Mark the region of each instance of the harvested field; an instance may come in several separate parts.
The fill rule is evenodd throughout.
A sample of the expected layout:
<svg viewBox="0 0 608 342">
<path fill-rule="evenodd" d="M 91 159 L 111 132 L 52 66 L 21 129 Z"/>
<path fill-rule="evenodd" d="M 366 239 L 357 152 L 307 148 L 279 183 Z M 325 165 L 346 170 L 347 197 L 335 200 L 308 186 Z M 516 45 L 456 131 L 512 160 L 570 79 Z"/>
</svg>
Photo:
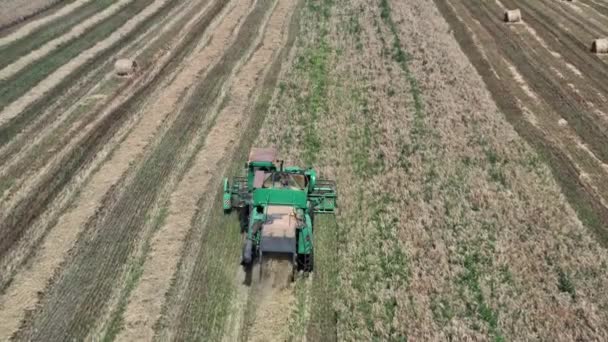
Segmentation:
<svg viewBox="0 0 608 342">
<path fill-rule="evenodd" d="M 560 1 L 542 0 L 444 1 L 348 0 L 112 0 L 4 1 L 0 5 L 0 340 L 31 341 L 80 340 L 330 341 L 353 340 L 608 340 L 608 55 L 591 52 L 592 42 L 608 36 L 608 5 L 597 0 Z M 336 180 L 339 206 L 336 215 L 314 218 L 314 273 L 291 275 L 291 257 L 268 259 L 248 272 L 239 265 L 243 241 L 237 216 L 222 213 L 222 177 L 240 175 L 251 146 L 275 147 L 287 165 L 313 166 L 321 177 Z M 117 76 L 119 60 L 136 61 L 137 67 Z M 504 20 L 509 9 L 520 9 L 521 20 Z"/>
<path fill-rule="evenodd" d="M 5 0 L 0 3 L 0 29 L 4 29 L 12 25 L 16 24 L 40 14 L 56 5 L 59 5 L 63 2 L 70 2 L 74 1 L 54 0 L 33 0 L 29 1 L 13 0 Z"/>
</svg>

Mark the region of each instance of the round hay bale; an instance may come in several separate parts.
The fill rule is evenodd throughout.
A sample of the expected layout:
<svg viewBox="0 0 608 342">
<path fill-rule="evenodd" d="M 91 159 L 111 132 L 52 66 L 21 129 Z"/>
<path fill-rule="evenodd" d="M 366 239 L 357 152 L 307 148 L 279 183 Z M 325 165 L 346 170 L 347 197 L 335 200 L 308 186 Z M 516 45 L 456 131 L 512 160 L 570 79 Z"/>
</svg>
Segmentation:
<svg viewBox="0 0 608 342">
<path fill-rule="evenodd" d="M 115 63 L 115 73 L 119 76 L 128 76 L 134 73 L 136 68 L 137 68 L 137 64 L 134 60 L 128 59 L 118 59 Z"/>
<path fill-rule="evenodd" d="M 520 22 L 522 17 L 521 18 L 521 13 L 520 9 L 516 9 L 514 10 L 508 10 L 505 12 L 504 19 L 505 22 L 512 23 Z"/>
<path fill-rule="evenodd" d="M 591 51 L 595 53 L 608 53 L 608 38 L 602 38 L 604 39 L 599 39 L 595 40 L 592 44 Z"/>
</svg>

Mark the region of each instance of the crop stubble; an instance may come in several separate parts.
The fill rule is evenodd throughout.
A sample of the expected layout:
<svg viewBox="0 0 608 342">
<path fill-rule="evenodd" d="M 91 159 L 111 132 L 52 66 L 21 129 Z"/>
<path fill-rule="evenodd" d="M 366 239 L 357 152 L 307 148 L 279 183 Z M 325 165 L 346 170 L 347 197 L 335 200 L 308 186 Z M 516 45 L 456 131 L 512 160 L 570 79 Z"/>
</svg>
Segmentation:
<svg viewBox="0 0 608 342">
<path fill-rule="evenodd" d="M 129 298 L 129 303 L 124 313 L 125 329 L 118 337 L 119 340 L 145 339 L 150 340 L 154 335 L 153 327 L 160 315 L 160 311 L 173 274 L 166 271 L 176 269 L 185 236 L 189 229 L 191 220 L 197 209 L 196 205 L 200 196 L 209 191 L 210 177 L 228 148 L 225 144 L 231 141 L 230 133 L 234 132 L 232 120 L 238 119 L 236 114 L 232 119 L 218 118 L 207 138 L 201 150 L 197 152 L 196 156 L 185 175 L 180 181 L 176 189 L 171 193 L 167 209 L 168 213 L 163 225 L 151 238 L 150 251 L 146 257 L 140 281 Z M 223 47 L 230 45 L 227 39 L 234 38 L 231 34 L 242 19 L 247 6 L 235 6 L 220 24 L 213 28 L 214 36 L 210 46 L 206 46 L 204 51 L 211 50 L 220 52 Z M 195 73 L 190 70 L 185 70 L 184 74 L 185 78 L 192 77 Z M 206 59 L 199 56 L 194 56 L 202 65 L 208 64 L 200 62 Z"/>
<path fill-rule="evenodd" d="M 230 74 L 245 52 L 243 47 L 250 43 L 256 32 L 250 29 L 259 25 L 265 11 L 268 7 L 268 2 L 260 2 L 244 24 L 249 30 L 240 30 L 236 40 L 220 61 L 199 83 L 182 109 L 154 149 L 144 161 L 130 181 L 125 186 L 129 189 L 112 201 L 97 222 L 106 229 L 95 230 L 85 248 L 79 248 L 72 263 L 67 266 L 57 283 L 53 286 L 44 305 L 33 321 L 34 326 L 40 325 L 41 329 L 31 331 L 36 334 L 44 333 L 46 337 L 68 329 L 75 336 L 87 331 L 89 324 L 82 325 L 83 320 L 91 319 L 93 311 L 97 312 L 103 303 L 104 295 L 120 277 L 114 268 L 118 265 L 124 265 L 134 248 L 148 212 L 162 189 L 171 178 L 179 177 L 185 156 L 181 156 L 192 139 L 198 140 L 205 135 L 209 128 L 206 117 L 207 111 L 200 112 L 200 108 L 213 108 L 213 104 L 221 93 L 223 83 L 229 80 Z M 81 315 L 68 326 L 62 328 L 46 320 L 51 318 L 44 313 L 53 313 L 56 309 L 66 313 L 75 311 L 66 311 L 62 298 L 73 298 L 74 289 L 88 290 L 84 287 L 77 286 L 83 281 L 87 283 L 94 279 L 98 280 L 95 292 L 86 292 L 68 306 L 82 309 Z M 95 272 L 81 272 L 89 269 L 94 263 L 102 263 L 95 266 Z M 99 252 L 106 258 L 100 258 Z M 169 168 L 157 167 L 163 165 Z"/>
<path fill-rule="evenodd" d="M 338 2 L 335 16 L 343 32 L 351 33 L 351 40 L 333 33 L 329 43 L 330 81 L 323 81 L 322 72 L 306 74 L 296 71 L 287 78 L 284 95 L 266 127 L 286 127 L 286 123 L 299 122 L 283 132 L 262 134 L 268 143 L 274 143 L 292 163 L 311 157 L 306 149 L 316 152 L 315 167 L 337 179 L 341 197 L 338 224 L 340 272 L 336 302 L 338 339 L 400 338 L 406 336 L 413 339 L 478 338 L 512 339 L 566 336 L 589 339 L 605 337 L 606 292 L 600 287 L 606 268 L 606 254 L 568 206 L 542 161 L 505 121 L 483 83 L 449 33 L 448 27 L 431 2 L 379 1 L 379 9 L 365 2 Z M 312 49 L 313 53 L 296 59 L 313 69 L 323 62 L 323 51 Z M 307 97 L 325 86 L 327 90 L 318 111 L 306 105 Z M 314 137 L 306 121 L 322 122 L 323 135 Z M 494 74 L 489 67 L 483 79 Z M 297 121 L 297 116 L 310 112 L 308 116 Z M 351 122 L 361 122 L 348 131 Z M 313 46 L 324 47 L 317 40 Z M 564 327 L 558 333 L 554 326 Z M 386 244 L 396 239 L 397 245 Z"/>
<path fill-rule="evenodd" d="M 55 252 L 63 252 L 69 245 L 89 216 L 91 216 L 99 206 L 99 200 L 108 190 L 118 180 L 122 173 L 129 165 L 145 145 L 146 135 L 138 136 L 143 140 L 139 143 L 126 144 L 127 154 L 120 152 L 115 152 L 112 156 L 111 162 L 98 172 L 91 181 L 89 186 L 85 189 L 83 194 L 88 200 L 82 202 L 65 216 L 60 222 L 57 228 L 53 230 L 50 236 L 51 245 L 50 249 L 51 255 Z M 179 65 L 179 63 L 190 50 L 189 46 L 192 46 L 198 33 L 206 28 L 209 23 L 215 16 L 218 10 L 222 8 L 221 4 L 216 2 L 206 14 L 202 18 L 195 22 L 193 26 L 189 24 L 188 34 L 182 38 L 182 42 L 175 49 L 176 53 L 168 54 L 163 57 L 164 62 L 159 62 L 160 65 L 156 67 L 157 70 L 151 73 L 153 77 L 142 85 L 145 90 L 134 92 L 132 97 L 128 99 L 126 103 L 118 101 L 119 105 L 110 109 L 110 114 L 114 113 L 119 115 L 122 119 L 127 119 L 126 115 L 120 115 L 124 110 L 129 111 L 128 107 L 140 102 L 145 98 L 146 90 L 151 90 L 158 86 L 158 80 L 163 78 L 157 75 L 166 75 L 162 77 L 170 77 L 169 72 Z M 55 263 L 60 262 L 62 259 L 42 257 L 43 259 Z M 46 267 L 40 268 L 36 266 L 34 270 L 45 270 L 46 273 L 53 271 L 53 267 L 46 269 Z M 158 126 L 163 121 L 159 120 L 153 120 L 150 127 Z M 103 154 L 107 155 L 107 152 L 94 154 L 96 158 L 104 159 Z M 103 145 L 109 147 L 117 144 L 121 139 L 117 141 Z M 28 276 L 36 277 L 35 271 L 31 271 Z M 53 246 L 53 241 L 57 241 L 62 247 L 56 244 Z M 13 288 L 17 293 L 21 290 Z M 148 135 L 149 136 L 153 133 L 153 129 Z M 16 298 L 13 294 L 11 300 Z M 40 285 L 44 286 L 45 280 Z M 111 129 L 108 133 L 114 132 Z M 22 307 L 17 304 L 17 308 Z M 125 133 L 129 133 L 128 129 Z M 62 227 L 66 229 L 59 229 Z"/>
<path fill-rule="evenodd" d="M 128 277 L 137 264 L 146 260 L 124 316 L 128 325 L 122 339 L 138 336 L 168 338 L 221 337 L 227 317 L 244 308 L 212 297 L 223 283 L 229 296 L 240 239 L 221 239 L 233 222 L 218 223 L 214 190 L 229 161 L 244 155 L 252 132 L 259 132 L 258 144 L 275 144 L 289 163 L 315 165 L 324 177 L 338 180 L 340 207 L 336 223 L 320 221 L 316 238 L 318 257 L 336 259 L 340 269 L 321 260 L 306 291 L 313 297 L 303 307 L 266 308 L 289 318 L 290 328 L 300 331 L 303 323 L 308 339 L 402 339 L 491 338 L 498 339 L 570 338 L 607 339 L 606 294 L 602 286 L 608 267 L 606 252 L 594 239 L 605 243 L 606 200 L 606 105 L 605 61 L 581 50 L 590 36 L 607 32 L 598 19 L 585 24 L 580 12 L 567 12 L 570 5 L 504 0 L 478 6 L 462 1 L 430 1 L 407 3 L 396 1 L 303 1 L 305 18 L 291 69 L 283 76 L 262 128 L 257 103 L 270 101 L 268 88 L 251 96 L 265 67 L 262 61 L 283 42 L 277 37 L 281 11 L 296 3 L 275 2 L 259 0 L 240 30 L 233 31 L 235 40 L 203 75 L 192 75 L 206 68 L 189 63 L 217 40 L 193 49 L 196 33 L 186 39 L 188 48 L 167 65 L 150 69 L 158 75 L 134 82 L 133 91 L 98 120 L 102 131 L 82 133 L 83 150 L 67 151 L 67 171 L 51 169 L 47 179 L 61 179 L 43 199 L 59 198 L 83 185 L 82 201 L 62 218 L 44 243 L 52 243 L 66 222 L 78 244 L 42 296 L 40 307 L 30 314 L 17 338 L 91 338 L 110 328 L 129 292 Z M 540 150 L 584 223 L 596 228 L 596 235 L 589 234 L 565 200 L 541 159 L 521 138 Z M 522 25 L 506 26 L 500 22 L 501 6 L 522 6 L 527 17 Z M 145 92 L 164 88 L 172 94 L 165 110 L 155 116 L 142 114 L 156 107 Z M 33 269 L 56 268 L 64 253 L 42 264 L 38 258 Z M 170 275 L 158 271 L 167 262 L 178 270 L 169 288 Z M 43 285 L 50 273 L 23 273 Z M 168 205 L 167 223 L 156 231 L 154 225 Z M 44 203 L 35 209 L 32 221 L 50 208 Z M 34 290 L 22 292 L 30 308 Z M 233 112 L 252 117 L 242 124 Z M 569 121 L 566 130 L 556 123 L 560 117 Z M 248 53 L 260 38 L 264 40 L 249 58 Z M 594 1 L 584 1 L 586 6 L 602 6 Z M 189 182 L 200 182 L 200 188 L 192 189 Z M 65 318 L 64 322 L 53 322 L 51 316 Z M 161 244 L 170 232 L 171 244 Z M 224 7 L 215 3 L 216 14 Z M 181 70 L 175 64 L 186 61 Z"/>
</svg>

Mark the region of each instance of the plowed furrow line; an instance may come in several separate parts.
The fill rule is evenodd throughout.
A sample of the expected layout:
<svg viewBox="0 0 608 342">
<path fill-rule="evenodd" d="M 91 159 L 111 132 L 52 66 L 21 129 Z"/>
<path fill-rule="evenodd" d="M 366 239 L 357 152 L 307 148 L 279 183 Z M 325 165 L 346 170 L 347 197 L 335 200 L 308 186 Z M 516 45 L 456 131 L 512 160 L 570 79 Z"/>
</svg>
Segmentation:
<svg viewBox="0 0 608 342">
<path fill-rule="evenodd" d="M 47 339 L 60 339 L 67 334 L 73 338 L 80 339 L 86 335 L 97 317 L 104 309 L 107 299 L 111 295 L 123 272 L 117 270 L 122 269 L 136 247 L 135 244 L 146 221 L 147 214 L 169 180 L 182 172 L 183 162 L 190 157 L 182 155 L 190 144 L 195 144 L 208 131 L 210 122 L 207 118 L 221 94 L 224 83 L 229 80 L 231 73 L 250 47 L 257 32 L 256 28 L 260 26 L 270 5 L 270 1 L 261 1 L 243 24 L 234 44 L 229 47 L 224 57 L 201 81 L 186 104 L 152 152 L 144 161 L 130 183 L 125 185 L 124 193 L 111 206 L 101 219 L 98 228 L 88 242 L 77 250 L 72 263 L 68 265 L 56 284 L 52 287 L 46 300 L 24 332 L 22 338 Z M 58 322 L 57 317 L 64 318 Z"/>
<path fill-rule="evenodd" d="M 590 147 L 600 160 L 608 162 L 608 131 L 599 126 L 600 121 L 595 118 L 593 113 L 585 108 L 586 104 L 582 103 L 572 92 L 570 88 L 560 80 L 556 79 L 557 75 L 551 70 L 546 70 L 544 62 L 540 58 L 534 46 L 526 46 L 526 42 L 521 40 L 509 29 L 508 25 L 496 25 L 496 19 L 494 15 L 499 10 L 491 6 L 477 6 L 470 3 L 465 3 L 467 8 L 483 26 L 486 31 L 493 37 L 502 37 L 501 43 L 496 45 L 502 52 L 517 68 L 521 74 L 526 75 L 528 83 L 535 92 L 544 98 L 547 103 L 551 105 L 553 109 L 573 124 L 578 133 Z"/>
<path fill-rule="evenodd" d="M 22 72 L 0 81 L 0 125 L 4 125 L 8 121 L 18 115 L 25 109 L 55 87 L 60 84 L 63 79 L 72 75 L 77 68 L 95 59 L 97 56 L 121 41 L 160 9 L 167 4 L 168 0 L 143 0 L 132 2 L 122 8 L 121 15 L 117 15 L 107 18 L 93 28 L 61 48 L 50 53 L 45 58 L 34 64 Z"/>
<path fill-rule="evenodd" d="M 21 39 L 33 33 L 62 20 L 63 18 L 73 14 L 72 12 L 79 10 L 87 4 L 94 0 L 77 0 L 66 5 L 56 12 L 39 19 L 26 24 L 12 32 L 5 35 L 0 34 L 0 47 Z"/>
<path fill-rule="evenodd" d="M 521 136 L 525 138 L 547 161 L 571 204 L 577 211 L 582 221 L 597 233 L 598 239 L 604 246 L 608 246 L 608 238 L 601 228 L 608 226 L 608 210 L 600 204 L 601 200 L 580 180 L 577 168 L 565 153 L 545 138 L 543 132 L 526 120 L 526 116 L 514 97 L 505 93 L 505 86 L 503 81 L 495 74 L 489 61 L 484 57 L 480 47 L 472 40 L 466 26 L 459 18 L 466 18 L 465 14 L 459 12 L 451 5 L 442 0 L 435 0 L 436 5 L 453 30 L 455 36 L 463 50 L 484 80 L 491 92 L 494 100 L 510 122 Z M 460 6 L 467 2 L 457 2 Z"/>
<path fill-rule="evenodd" d="M 142 101 L 148 97 L 148 93 L 158 85 L 164 74 L 176 68 L 190 50 L 200 33 L 206 28 L 220 9 L 217 5 L 190 27 L 183 39 L 176 41 L 175 51 L 166 53 L 153 69 L 139 77 L 141 82 L 133 82 L 137 85 L 130 87 L 100 114 L 96 122 L 90 123 L 91 127 L 72 143 L 73 148 L 57 158 L 47 168 L 47 172 L 32 190 L 33 196 L 27 197 L 10 212 L 10 220 L 3 220 L 3 238 L 0 242 L 5 244 L 2 253 L 3 272 L 0 273 L 0 285 L 5 286 L 11 275 L 11 268 L 6 269 L 6 264 L 14 266 L 15 253 L 21 255 L 26 248 L 21 248 L 15 251 L 15 246 L 22 236 L 27 233 L 29 239 L 22 239 L 23 243 L 31 246 L 36 244 L 40 236 L 40 231 L 46 231 L 46 227 L 52 224 L 55 216 L 65 208 L 75 190 L 79 188 L 88 176 L 110 152 L 116 141 L 120 140 L 138 118 L 131 115 L 137 112 Z M 35 225 L 41 227 L 34 229 Z"/>
<path fill-rule="evenodd" d="M 67 16 L 45 26 L 25 37 L 11 41 L 0 49 L 0 79 L 7 78 L 18 72 L 26 65 L 33 62 L 37 59 L 41 58 L 49 52 L 60 47 L 70 40 L 82 34 L 86 30 L 116 12 L 108 9 L 119 5 L 112 0 L 102 0 L 89 3 L 74 11 Z"/>
</svg>

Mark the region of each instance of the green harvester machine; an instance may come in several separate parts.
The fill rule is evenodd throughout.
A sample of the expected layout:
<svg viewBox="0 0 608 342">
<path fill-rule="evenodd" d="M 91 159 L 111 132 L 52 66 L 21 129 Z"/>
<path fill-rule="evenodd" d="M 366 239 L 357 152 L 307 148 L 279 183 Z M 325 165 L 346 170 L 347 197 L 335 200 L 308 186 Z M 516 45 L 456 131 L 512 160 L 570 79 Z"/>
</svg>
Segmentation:
<svg viewBox="0 0 608 342">
<path fill-rule="evenodd" d="M 336 182 L 317 179 L 317 172 L 311 168 L 284 167 L 283 162 L 276 159 L 277 155 L 276 150 L 271 148 L 253 148 L 250 152 L 249 159 L 245 166 L 246 177 L 234 177 L 231 181 L 224 179 L 223 207 L 226 214 L 235 211 L 239 214 L 241 222 L 241 232 L 246 235 L 241 264 L 248 269 L 256 262 L 261 264 L 263 258 L 287 257 L 292 263 L 294 273 L 298 271 L 309 272 L 313 270 L 314 261 L 313 256 L 314 249 L 313 242 L 314 220 L 315 214 L 334 214 L 336 207 Z"/>
</svg>

